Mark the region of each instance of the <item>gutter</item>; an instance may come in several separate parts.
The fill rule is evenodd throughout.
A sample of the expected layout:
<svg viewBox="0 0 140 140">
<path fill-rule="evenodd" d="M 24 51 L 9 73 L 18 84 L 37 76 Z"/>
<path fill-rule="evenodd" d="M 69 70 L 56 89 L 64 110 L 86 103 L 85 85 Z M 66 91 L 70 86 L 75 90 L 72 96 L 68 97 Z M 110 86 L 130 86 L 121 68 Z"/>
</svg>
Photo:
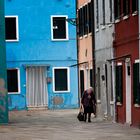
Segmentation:
<svg viewBox="0 0 140 140">
<path fill-rule="evenodd" d="M 92 62 L 93 66 L 92 65 L 93 69 L 92 67 L 93 72 L 93 85 L 92 85 L 94 90 L 95 96 L 96 94 L 96 70 L 95 57 L 95 25 L 94 20 L 95 22 L 94 17 L 95 17 L 94 14 L 94 0 L 91 0 L 91 9 L 92 13 L 91 26 L 92 30 L 91 28 L 92 32 L 92 56 L 93 64 Z"/>
</svg>

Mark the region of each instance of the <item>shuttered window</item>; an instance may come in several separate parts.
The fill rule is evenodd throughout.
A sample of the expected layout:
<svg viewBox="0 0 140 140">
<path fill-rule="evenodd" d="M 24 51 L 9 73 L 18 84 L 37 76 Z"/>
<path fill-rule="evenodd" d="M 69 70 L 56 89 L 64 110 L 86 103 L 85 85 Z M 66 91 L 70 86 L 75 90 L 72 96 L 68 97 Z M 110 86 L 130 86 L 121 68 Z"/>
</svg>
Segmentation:
<svg viewBox="0 0 140 140">
<path fill-rule="evenodd" d="M 139 75 L 139 63 L 135 63 L 134 65 L 133 63 L 133 90 L 134 104 L 136 104 L 140 105 L 140 88 Z"/>
<path fill-rule="evenodd" d="M 105 24 L 105 0 L 102 0 L 102 8 L 103 20 L 103 27 Z"/>
<path fill-rule="evenodd" d="M 115 0 L 114 3 L 115 16 L 115 20 L 119 19 L 121 16 L 121 0 Z"/>
<path fill-rule="evenodd" d="M 116 101 L 122 103 L 123 103 L 123 69 L 122 65 L 120 66 L 116 66 Z"/>
<path fill-rule="evenodd" d="M 123 16 L 129 15 L 130 11 L 130 0 L 123 0 Z"/>
<path fill-rule="evenodd" d="M 96 0 L 96 27 L 98 30 L 99 26 L 99 9 L 98 0 Z"/>
<path fill-rule="evenodd" d="M 89 33 L 91 33 L 91 22 L 92 16 L 91 18 L 92 14 L 92 10 L 91 12 L 92 6 L 91 8 L 91 3 L 92 2 L 88 3 L 88 23 Z"/>
<path fill-rule="evenodd" d="M 136 12 L 137 10 L 138 12 L 138 0 L 132 0 L 132 13 Z"/>
</svg>

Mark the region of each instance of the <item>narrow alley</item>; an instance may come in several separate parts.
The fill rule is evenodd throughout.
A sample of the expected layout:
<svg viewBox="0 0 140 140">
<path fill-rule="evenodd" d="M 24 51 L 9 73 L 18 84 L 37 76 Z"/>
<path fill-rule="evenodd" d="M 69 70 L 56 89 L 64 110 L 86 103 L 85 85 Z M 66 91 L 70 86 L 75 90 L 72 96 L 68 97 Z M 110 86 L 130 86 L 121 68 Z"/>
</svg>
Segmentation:
<svg viewBox="0 0 140 140">
<path fill-rule="evenodd" d="M 96 119 L 92 117 L 92 121 L 91 123 L 79 122 L 76 117 L 77 117 L 78 110 L 49 110 L 43 111 L 45 110 L 41 110 L 39 111 L 30 111 L 10 112 L 9 116 L 10 120 L 10 123 L 6 126 L 0 126 L 0 140 L 103 140 L 134 140 L 138 140 L 140 136 L 140 130 L 137 128 L 130 127 L 125 125 L 118 124 L 101 120 L 100 118 Z"/>
</svg>

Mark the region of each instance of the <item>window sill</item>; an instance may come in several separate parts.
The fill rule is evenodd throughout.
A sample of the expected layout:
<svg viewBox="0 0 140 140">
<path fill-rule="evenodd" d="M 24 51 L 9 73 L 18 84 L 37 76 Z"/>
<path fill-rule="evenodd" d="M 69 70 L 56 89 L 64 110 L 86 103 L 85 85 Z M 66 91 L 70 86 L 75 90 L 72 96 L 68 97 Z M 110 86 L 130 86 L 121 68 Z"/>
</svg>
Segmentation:
<svg viewBox="0 0 140 140">
<path fill-rule="evenodd" d="M 21 93 L 19 92 L 8 92 L 8 95 L 19 95 Z"/>
<path fill-rule="evenodd" d="M 100 104 L 101 104 L 101 100 L 97 100 L 97 103 Z"/>
<path fill-rule="evenodd" d="M 132 16 L 134 16 L 138 15 L 138 11 L 136 11 L 132 13 Z"/>
<path fill-rule="evenodd" d="M 69 39 L 53 39 L 51 40 L 55 42 L 56 41 L 60 42 L 63 41 L 69 41 Z"/>
<path fill-rule="evenodd" d="M 6 40 L 6 42 L 19 42 L 18 38 L 17 40 Z"/>
<path fill-rule="evenodd" d="M 119 23 L 120 21 L 120 19 L 116 19 L 115 22 L 115 23 Z"/>
<path fill-rule="evenodd" d="M 87 35 L 92 36 L 92 33 L 91 32 Z"/>
<path fill-rule="evenodd" d="M 84 34 L 84 38 L 87 38 L 88 37 L 87 33 L 85 36 Z"/>
<path fill-rule="evenodd" d="M 110 105 L 114 105 L 114 101 L 110 101 Z"/>
<path fill-rule="evenodd" d="M 71 92 L 69 91 L 53 91 L 55 95 L 56 94 L 69 94 Z"/>
<path fill-rule="evenodd" d="M 79 37 L 79 40 L 82 40 L 83 38 L 84 37 Z"/>
<path fill-rule="evenodd" d="M 112 27 L 112 23 L 111 23 L 107 26 Z"/>
<path fill-rule="evenodd" d="M 99 32 L 99 28 L 98 27 L 95 31 L 96 33 Z"/>
<path fill-rule="evenodd" d="M 118 106 L 122 106 L 122 103 L 121 102 L 117 102 L 116 105 Z"/>
<path fill-rule="evenodd" d="M 102 30 L 106 30 L 104 29 L 106 28 L 104 24 L 101 28 Z"/>
<path fill-rule="evenodd" d="M 129 16 L 127 15 L 123 17 L 123 20 L 125 20 L 129 18 Z"/>
<path fill-rule="evenodd" d="M 140 105 L 138 104 L 134 104 L 134 107 L 139 108 L 140 108 Z"/>
</svg>

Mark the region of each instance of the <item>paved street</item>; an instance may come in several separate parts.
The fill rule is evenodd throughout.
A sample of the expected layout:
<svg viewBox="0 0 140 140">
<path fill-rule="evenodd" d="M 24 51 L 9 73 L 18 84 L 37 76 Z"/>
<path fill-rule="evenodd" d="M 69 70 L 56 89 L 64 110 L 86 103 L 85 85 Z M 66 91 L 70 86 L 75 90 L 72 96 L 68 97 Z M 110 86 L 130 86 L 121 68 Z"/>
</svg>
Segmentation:
<svg viewBox="0 0 140 140">
<path fill-rule="evenodd" d="M 132 128 L 120 124 L 116 124 L 108 122 L 100 121 L 102 120 L 92 118 L 92 123 L 79 122 L 76 117 L 77 115 L 78 110 L 66 110 L 48 111 L 43 111 L 39 110 L 41 111 L 31 111 L 11 112 L 10 115 L 10 121 L 9 125 L 5 126 L 0 126 L 0 140 L 138 140 L 140 137 L 140 129 Z"/>
</svg>

